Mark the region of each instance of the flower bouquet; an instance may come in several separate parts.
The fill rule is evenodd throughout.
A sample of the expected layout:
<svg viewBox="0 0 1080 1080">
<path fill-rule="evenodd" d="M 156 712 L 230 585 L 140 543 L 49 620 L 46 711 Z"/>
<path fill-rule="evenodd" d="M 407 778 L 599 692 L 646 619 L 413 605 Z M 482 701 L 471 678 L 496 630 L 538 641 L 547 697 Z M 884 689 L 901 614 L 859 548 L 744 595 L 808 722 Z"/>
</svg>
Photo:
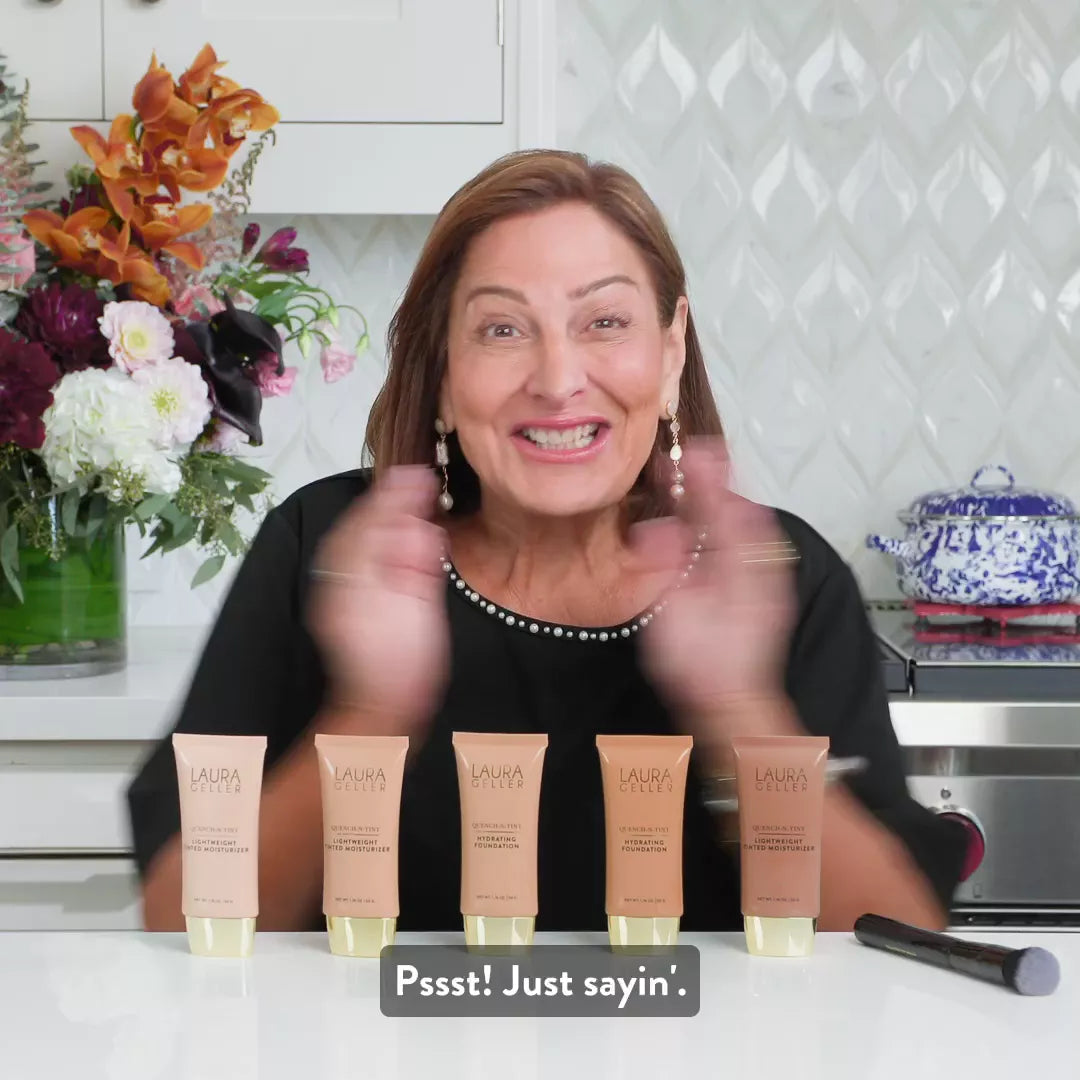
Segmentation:
<svg viewBox="0 0 1080 1080">
<path fill-rule="evenodd" d="M 255 163 L 272 138 L 279 113 L 260 96 L 220 74 L 223 64 L 208 44 L 178 80 L 154 58 L 132 94 L 133 113 L 115 117 L 107 136 L 86 125 L 71 130 L 90 162 L 69 169 L 67 193 L 56 203 L 41 201 L 49 185 L 34 182 L 33 146 L 25 141 L 28 87 L 16 94 L 0 62 L 0 115 L 8 126 L 0 142 L 0 677 L 18 673 L 76 674 L 113 668 L 125 660 L 124 532 L 131 525 L 149 541 L 145 556 L 193 544 L 204 554 L 192 587 L 210 579 L 248 544 L 241 523 L 265 509 L 271 476 L 241 456 L 242 446 L 262 444 L 262 399 L 290 392 L 298 370 L 285 364 L 286 347 L 293 341 L 305 360 L 317 348 L 326 382 L 346 376 L 367 341 L 366 326 L 352 348 L 340 339 L 341 314 L 349 310 L 308 279 L 308 259 L 292 228 L 280 228 L 260 245 L 259 225 L 245 221 Z"/>
</svg>

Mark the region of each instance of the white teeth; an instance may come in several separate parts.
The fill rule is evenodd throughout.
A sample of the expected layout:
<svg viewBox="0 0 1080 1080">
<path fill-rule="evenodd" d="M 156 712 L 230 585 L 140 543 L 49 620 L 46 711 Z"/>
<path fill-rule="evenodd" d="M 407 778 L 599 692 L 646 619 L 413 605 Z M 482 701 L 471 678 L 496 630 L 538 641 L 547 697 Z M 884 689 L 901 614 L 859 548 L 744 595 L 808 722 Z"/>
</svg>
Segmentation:
<svg viewBox="0 0 1080 1080">
<path fill-rule="evenodd" d="M 522 429 L 522 434 L 531 441 L 540 446 L 558 449 L 581 449 L 587 447 L 595 438 L 599 425 L 592 423 L 564 429 L 530 428 Z"/>
</svg>

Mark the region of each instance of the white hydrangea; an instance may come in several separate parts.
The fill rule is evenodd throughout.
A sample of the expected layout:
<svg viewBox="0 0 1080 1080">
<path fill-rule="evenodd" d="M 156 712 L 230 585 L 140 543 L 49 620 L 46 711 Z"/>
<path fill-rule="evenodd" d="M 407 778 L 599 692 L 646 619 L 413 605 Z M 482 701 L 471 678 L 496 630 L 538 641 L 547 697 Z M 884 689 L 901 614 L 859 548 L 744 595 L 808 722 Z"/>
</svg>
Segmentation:
<svg viewBox="0 0 1080 1080">
<path fill-rule="evenodd" d="M 157 419 L 155 437 L 158 444 L 162 449 L 188 448 L 201 433 L 209 420 L 211 408 L 207 386 L 198 368 L 180 357 L 168 359 L 134 370 L 131 379 L 147 396 Z"/>
<path fill-rule="evenodd" d="M 181 482 L 180 467 L 159 444 L 156 437 L 160 427 L 160 419 L 144 389 L 115 368 L 103 370 L 91 368 L 65 375 L 53 390 L 54 400 L 43 416 L 47 435 L 40 451 L 52 479 L 59 485 L 66 486 L 114 468 L 139 479 L 146 493 L 176 494 Z M 114 500 L 119 494 L 115 486 L 106 492 Z"/>
</svg>

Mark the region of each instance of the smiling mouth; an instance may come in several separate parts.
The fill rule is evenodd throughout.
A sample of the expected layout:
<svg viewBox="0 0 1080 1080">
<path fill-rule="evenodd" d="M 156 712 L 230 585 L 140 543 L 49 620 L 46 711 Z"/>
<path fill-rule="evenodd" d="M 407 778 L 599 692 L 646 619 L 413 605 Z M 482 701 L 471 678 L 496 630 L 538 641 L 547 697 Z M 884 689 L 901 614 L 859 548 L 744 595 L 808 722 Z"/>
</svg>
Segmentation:
<svg viewBox="0 0 1080 1080">
<path fill-rule="evenodd" d="M 588 423 L 568 428 L 554 428 L 530 427 L 519 429 L 519 434 L 535 445 L 546 450 L 578 450 L 587 448 L 596 438 L 601 425 L 597 423 Z"/>
</svg>

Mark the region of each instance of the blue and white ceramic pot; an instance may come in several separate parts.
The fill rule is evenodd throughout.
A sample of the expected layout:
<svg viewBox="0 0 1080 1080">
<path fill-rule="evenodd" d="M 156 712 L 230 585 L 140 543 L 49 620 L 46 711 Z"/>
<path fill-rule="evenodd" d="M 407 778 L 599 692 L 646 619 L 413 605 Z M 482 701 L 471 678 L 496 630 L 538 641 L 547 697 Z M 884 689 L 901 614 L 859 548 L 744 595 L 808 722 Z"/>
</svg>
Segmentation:
<svg viewBox="0 0 1080 1080">
<path fill-rule="evenodd" d="M 1017 487 L 1012 473 L 1001 466 L 985 466 L 977 471 L 968 487 L 951 491 L 937 491 L 916 499 L 898 518 L 907 527 L 903 539 L 868 535 L 867 546 L 896 557 L 899 588 L 905 596 L 926 602 L 987 606 L 1017 606 L 1060 603 L 1073 600 L 1080 592 L 1080 518 L 1072 501 L 1055 494 Z"/>
</svg>

